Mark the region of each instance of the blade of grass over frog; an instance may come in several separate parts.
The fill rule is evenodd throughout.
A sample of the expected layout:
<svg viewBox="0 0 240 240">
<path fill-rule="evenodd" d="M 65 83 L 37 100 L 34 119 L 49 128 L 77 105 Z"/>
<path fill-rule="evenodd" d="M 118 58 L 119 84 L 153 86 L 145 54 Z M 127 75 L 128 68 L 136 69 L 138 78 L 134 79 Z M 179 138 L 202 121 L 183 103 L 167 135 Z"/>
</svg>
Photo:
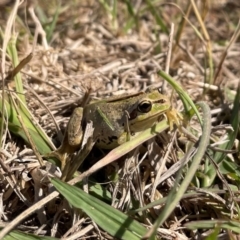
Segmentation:
<svg viewBox="0 0 240 240">
<path fill-rule="evenodd" d="M 211 128 L 211 115 L 209 106 L 205 103 L 203 102 L 199 102 L 198 105 L 202 108 L 203 114 L 202 136 L 201 137 L 199 143 L 198 149 L 194 157 L 193 158 L 191 165 L 184 179 L 179 187 L 178 188 L 179 181 L 181 177 L 182 172 L 181 170 L 179 171 L 176 179 L 175 184 L 169 195 L 165 206 L 163 210 L 154 224 L 152 228 L 144 237 L 144 239 L 149 239 L 149 238 L 154 236 L 156 232 L 158 227 L 163 224 L 166 219 L 167 219 L 183 196 L 189 185 L 195 173 L 196 172 L 209 143 Z"/>
<path fill-rule="evenodd" d="M 82 190 L 74 186 L 72 186 L 55 178 L 51 180 L 51 181 L 54 186 L 67 200 L 70 204 L 77 208 L 81 209 L 95 222 L 104 230 L 113 236 L 120 239 L 139 239 L 145 234 L 147 230 L 139 223 L 135 220 L 129 217 L 123 213 L 109 205 L 94 197 L 86 193 Z"/>
<path fill-rule="evenodd" d="M 78 181 L 80 181 L 85 177 L 86 177 L 85 173 L 88 176 L 99 169 L 116 160 L 122 156 L 126 154 L 135 148 L 139 145 L 153 137 L 158 133 L 160 133 L 170 126 L 168 125 L 166 120 L 162 121 L 151 128 L 148 129 L 143 132 L 130 141 L 127 142 L 121 145 L 114 149 L 110 152 L 102 159 L 99 161 L 94 165 L 87 171 L 78 177 L 81 179 Z M 88 149 L 83 149 L 83 151 L 80 155 L 76 160 L 78 163 L 82 163 L 85 159 L 89 152 Z M 74 162 L 73 161 L 74 166 L 70 168 L 66 180 L 69 180 L 70 178 L 74 173 L 76 171 Z"/>
<path fill-rule="evenodd" d="M 225 143 L 219 146 L 220 149 L 227 150 L 231 150 L 233 146 L 237 136 L 239 127 L 239 120 L 240 98 L 240 86 L 238 86 L 237 94 L 236 94 L 232 111 L 231 112 L 231 117 L 230 122 L 233 129 L 233 131 L 229 131 L 228 136 L 228 141 Z M 211 163 L 206 171 L 206 178 L 204 178 L 203 185 L 205 187 L 206 187 L 210 186 L 213 182 L 217 174 L 215 168 Z M 216 163 L 217 164 L 221 163 L 224 159 L 226 157 L 227 153 L 221 152 L 216 152 L 213 158 Z"/>
<path fill-rule="evenodd" d="M 165 130 L 170 126 L 167 122 L 167 120 L 163 120 L 151 128 L 148 129 L 144 131 L 134 138 L 130 140 L 130 141 L 123 144 L 122 144 L 108 153 L 107 155 L 95 164 L 89 169 L 82 174 L 75 178 L 76 183 L 77 182 L 82 181 L 84 178 L 89 176 L 93 173 L 112 162 L 118 159 L 126 154 L 141 144 L 157 135 L 158 134 Z"/>
<path fill-rule="evenodd" d="M 112 124 L 107 117 L 98 106 L 97 109 L 97 110 L 100 115 L 109 127 L 113 132 L 114 130 L 114 128 Z"/>
<path fill-rule="evenodd" d="M 203 221 L 198 221 L 190 222 L 183 225 L 188 228 L 193 230 L 200 229 L 214 229 L 217 227 L 228 230 L 233 231 L 240 234 L 240 223 L 237 221 L 229 220 L 231 221 L 221 220 L 207 220 Z"/>
<path fill-rule="evenodd" d="M 197 108 L 190 97 L 189 96 L 175 80 L 170 76 L 163 71 L 160 70 L 158 73 L 161 77 L 165 79 L 175 90 L 179 95 L 182 101 L 186 112 L 190 115 L 189 112 L 189 105 L 190 105 L 194 112 L 196 114 L 199 121 L 202 125 L 202 119 L 197 109 Z"/>
</svg>

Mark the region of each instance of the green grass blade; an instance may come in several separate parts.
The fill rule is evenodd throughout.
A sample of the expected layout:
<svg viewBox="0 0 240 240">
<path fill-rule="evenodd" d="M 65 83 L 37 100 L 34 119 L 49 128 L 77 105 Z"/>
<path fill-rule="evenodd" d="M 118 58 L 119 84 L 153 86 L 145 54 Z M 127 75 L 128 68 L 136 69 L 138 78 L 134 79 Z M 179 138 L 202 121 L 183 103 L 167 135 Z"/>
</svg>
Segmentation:
<svg viewBox="0 0 240 240">
<path fill-rule="evenodd" d="M 12 61 L 14 69 L 19 63 L 19 61 L 16 46 L 16 40 L 17 40 L 16 36 L 12 36 L 9 42 L 7 49 L 7 51 Z M 17 93 L 19 97 L 24 104 L 26 104 L 26 101 L 24 93 L 22 81 L 21 74 L 19 73 L 18 72 L 14 78 L 14 80 L 15 84 Z"/>
<path fill-rule="evenodd" d="M 233 146 L 237 136 L 239 128 L 239 119 L 240 99 L 240 87 L 239 87 L 235 98 L 231 116 L 231 118 L 230 122 L 233 129 L 233 131 L 229 131 L 228 136 L 228 141 L 220 146 L 219 147 L 220 149 L 227 150 L 231 150 Z M 210 165 L 209 166 L 208 171 L 205 173 L 206 177 L 205 177 L 203 182 L 203 186 L 206 187 L 210 186 L 213 182 L 216 176 L 216 172 L 215 168 L 212 164 Z M 229 161 L 226 159 L 227 153 L 221 152 L 216 152 L 213 158 L 214 160 L 217 164 L 221 164 L 223 160 L 224 161 Z M 221 167 L 224 167 L 224 165 L 221 165 Z"/>
<path fill-rule="evenodd" d="M 174 89 L 177 92 L 183 103 L 185 110 L 186 113 L 189 118 L 195 113 L 196 114 L 198 119 L 200 123 L 202 123 L 202 119 L 197 109 L 197 108 L 190 97 L 189 96 L 175 80 L 169 75 L 163 71 L 159 71 L 158 74 L 168 82 Z M 192 112 L 193 109 L 193 113 Z"/>
<path fill-rule="evenodd" d="M 184 194 L 192 180 L 196 172 L 209 143 L 211 128 L 211 117 L 210 110 L 209 106 L 205 103 L 202 102 L 198 104 L 202 107 L 203 113 L 203 119 L 204 119 L 202 127 L 203 129 L 203 133 L 199 142 L 199 146 L 197 151 L 192 161 L 188 171 L 181 184 L 179 187 L 180 178 L 181 180 L 182 170 L 178 171 L 178 174 L 176 178 L 174 186 L 169 195 L 164 208 L 161 212 L 158 218 L 154 224 L 152 228 L 145 237 L 153 237 L 157 231 L 158 227 L 164 223 L 164 222 L 172 212 Z"/>
<path fill-rule="evenodd" d="M 188 228 L 193 230 L 198 229 L 212 229 L 219 228 L 226 229 L 232 231 L 233 231 L 240 234 L 240 223 L 237 221 L 229 220 L 231 221 L 217 219 L 216 220 L 200 221 L 190 222 L 184 225 Z"/>
<path fill-rule="evenodd" d="M 134 9 L 133 2 L 129 0 L 124 0 L 124 1 L 127 6 L 128 13 L 130 17 L 127 19 L 125 20 L 127 20 L 124 27 L 124 32 L 127 33 L 135 24 L 136 29 L 139 30 L 139 22 L 140 20 L 138 15 L 139 13 L 140 12 L 136 13 Z"/>
<path fill-rule="evenodd" d="M 134 19 L 135 15 L 134 9 L 132 4 L 134 4 L 132 2 L 128 0 L 124 0 L 124 1 L 127 6 L 128 12 L 130 15 L 130 17 L 131 15 Z"/>
<path fill-rule="evenodd" d="M 63 182 L 58 179 L 52 179 L 51 182 L 55 187 L 68 201 L 72 205 L 77 208 L 81 209 L 95 222 L 104 230 L 113 236 L 119 239 L 139 239 L 145 234 L 147 230 L 139 223 L 135 220 L 129 217 L 123 213 L 94 197 L 86 193 L 82 190 Z"/>
<path fill-rule="evenodd" d="M 11 232 L 6 235 L 3 239 L 4 240 L 19 240 L 17 239 L 26 240 L 57 240 L 57 238 L 50 237 L 44 236 L 39 236 L 27 233 L 22 233 L 24 232 L 14 230 L 14 231 Z"/>
<path fill-rule="evenodd" d="M 150 10 L 150 11 L 154 17 L 157 23 L 161 28 L 161 30 L 167 34 L 169 33 L 168 29 L 165 24 L 164 22 L 159 15 L 161 15 L 156 11 L 158 10 L 155 10 L 160 8 L 156 8 L 152 2 L 152 0 L 146 0 L 146 2 Z"/>
<path fill-rule="evenodd" d="M 50 148 L 51 144 L 49 140 L 45 135 L 43 131 L 37 125 L 32 122 L 31 118 L 29 118 L 30 114 L 30 111 L 28 115 L 25 114 L 28 110 L 24 104 L 22 104 L 23 108 L 18 108 L 18 111 L 21 116 L 21 118 L 33 139 L 36 146 L 39 147 L 39 151 L 42 155 L 43 154 L 50 151 Z M 19 122 L 17 111 L 15 110 L 15 106 L 12 101 L 12 100 L 6 97 L 5 98 L 5 110 L 4 114 L 2 113 L 8 121 L 8 124 L 9 130 L 21 137 L 26 141 L 28 142 L 20 121 Z M 0 109 L 2 108 L 2 104 L 1 97 L 0 98 Z M 0 121 L 2 121 L 2 118 L 0 118 Z"/>
<path fill-rule="evenodd" d="M 28 131 L 39 152 L 39 153 L 43 155 L 50 152 L 51 150 L 51 149 L 47 144 L 39 135 L 39 134 L 31 129 L 28 129 Z M 8 125 L 9 130 L 14 134 L 21 137 L 25 142 L 29 144 L 28 139 L 24 131 L 21 126 L 16 125 L 9 122 Z M 0 119 L 0 123 L 2 120 L 3 119 Z"/>
<path fill-rule="evenodd" d="M 61 5 L 61 1 L 58 1 L 58 2 L 55 13 L 54 12 L 53 19 L 50 25 L 47 26 L 45 30 L 46 32 L 46 37 L 48 42 L 50 42 L 51 38 L 52 38 L 56 25 L 60 12 Z"/>
</svg>

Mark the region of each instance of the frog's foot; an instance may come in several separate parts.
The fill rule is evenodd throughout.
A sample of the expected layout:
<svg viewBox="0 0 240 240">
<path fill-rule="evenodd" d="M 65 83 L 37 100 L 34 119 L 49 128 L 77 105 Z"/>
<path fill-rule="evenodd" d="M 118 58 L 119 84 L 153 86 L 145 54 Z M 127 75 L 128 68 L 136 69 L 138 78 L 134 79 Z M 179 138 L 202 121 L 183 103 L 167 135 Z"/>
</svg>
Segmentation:
<svg viewBox="0 0 240 240">
<path fill-rule="evenodd" d="M 183 120 L 183 117 L 181 115 L 176 109 L 173 108 L 171 109 L 167 111 L 166 110 L 166 114 L 169 124 L 170 130 L 172 130 L 175 123 L 179 129 L 179 127 L 180 127 Z"/>
<path fill-rule="evenodd" d="M 57 158 L 61 163 L 61 171 L 62 169 L 62 172 L 65 167 L 67 162 L 68 156 L 68 154 L 66 153 L 62 153 L 57 150 L 55 151 L 53 151 L 44 155 L 44 157 L 48 157 L 46 158 L 52 157 Z"/>
</svg>

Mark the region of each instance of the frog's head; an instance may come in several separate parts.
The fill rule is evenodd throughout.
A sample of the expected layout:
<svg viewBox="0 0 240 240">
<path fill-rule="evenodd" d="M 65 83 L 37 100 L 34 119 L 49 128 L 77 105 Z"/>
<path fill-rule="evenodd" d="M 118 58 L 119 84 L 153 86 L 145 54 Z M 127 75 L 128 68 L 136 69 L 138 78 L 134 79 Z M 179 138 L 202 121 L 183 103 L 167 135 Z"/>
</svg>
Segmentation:
<svg viewBox="0 0 240 240">
<path fill-rule="evenodd" d="M 129 124 L 131 130 L 135 132 L 135 131 L 138 132 L 143 130 L 152 126 L 154 122 L 161 121 L 164 116 L 165 112 L 170 109 L 171 105 L 170 101 L 168 97 L 163 95 L 157 90 L 152 90 L 151 92 L 147 92 L 138 97 L 138 98 L 133 108 L 128 110 Z"/>
</svg>

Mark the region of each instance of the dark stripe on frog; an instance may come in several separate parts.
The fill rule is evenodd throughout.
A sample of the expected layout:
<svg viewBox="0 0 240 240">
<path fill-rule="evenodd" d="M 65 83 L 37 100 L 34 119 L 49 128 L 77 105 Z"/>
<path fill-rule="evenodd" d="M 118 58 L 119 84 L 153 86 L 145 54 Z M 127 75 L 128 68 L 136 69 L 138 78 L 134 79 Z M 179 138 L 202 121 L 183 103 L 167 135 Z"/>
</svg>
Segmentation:
<svg viewBox="0 0 240 240">
<path fill-rule="evenodd" d="M 117 136 L 112 136 L 110 137 L 109 135 L 108 139 L 110 144 L 111 143 L 115 141 L 118 139 Z"/>
<path fill-rule="evenodd" d="M 132 98 L 146 93 L 142 92 L 139 92 L 139 93 L 132 94 L 128 95 L 130 94 L 125 94 L 121 96 L 116 96 L 112 99 L 106 99 L 105 101 L 109 103 L 119 102 L 120 101 L 128 98 Z"/>
<path fill-rule="evenodd" d="M 117 139 L 117 136 L 110 136 L 112 137 L 108 137 L 108 139 L 104 138 L 100 139 L 102 138 L 98 138 L 97 141 L 99 144 L 101 142 L 105 144 L 110 144 L 115 141 L 117 141 L 118 137 Z"/>
<path fill-rule="evenodd" d="M 166 100 L 164 99 L 158 99 L 160 100 L 152 101 L 154 103 L 161 103 L 162 104 L 166 102 Z"/>
</svg>

